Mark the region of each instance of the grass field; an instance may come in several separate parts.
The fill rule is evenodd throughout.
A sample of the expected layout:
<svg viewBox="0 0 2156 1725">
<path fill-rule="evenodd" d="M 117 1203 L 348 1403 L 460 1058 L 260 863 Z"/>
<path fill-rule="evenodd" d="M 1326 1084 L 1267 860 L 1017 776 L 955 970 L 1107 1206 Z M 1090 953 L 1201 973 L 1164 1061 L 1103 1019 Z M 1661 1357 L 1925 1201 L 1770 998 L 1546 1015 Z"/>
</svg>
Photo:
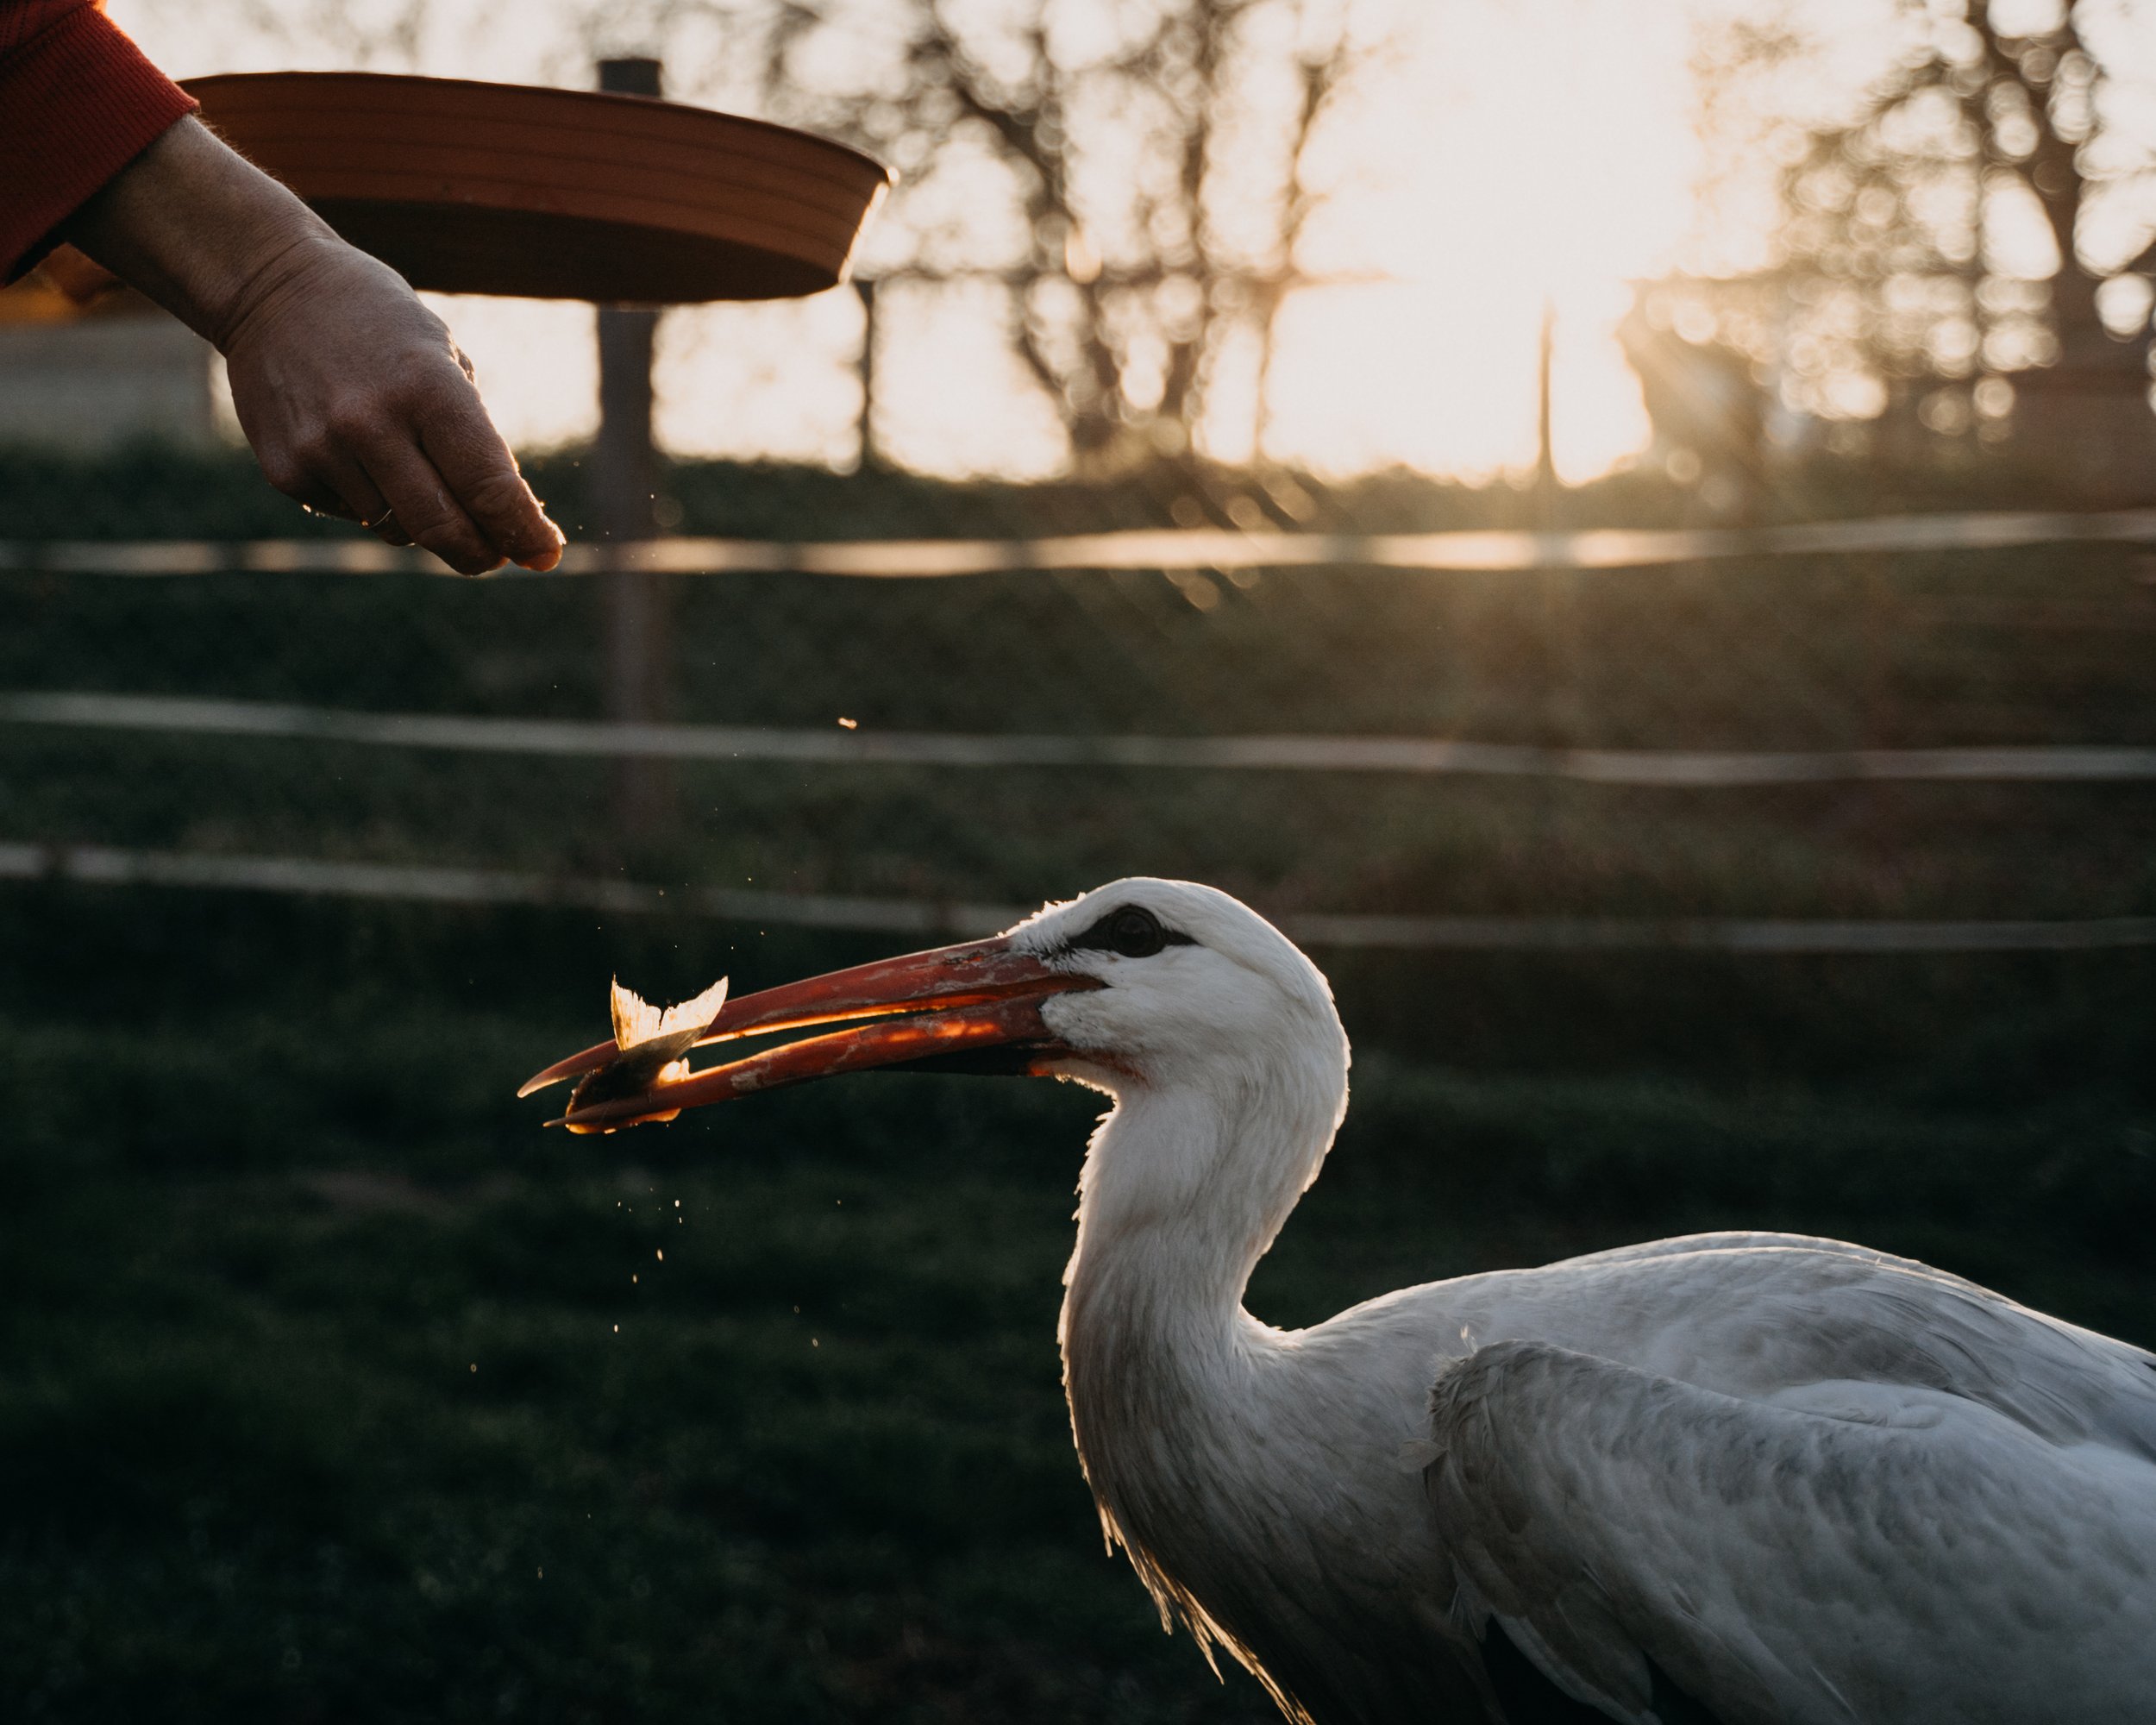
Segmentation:
<svg viewBox="0 0 2156 1725">
<path fill-rule="evenodd" d="M 634 968 L 695 965 L 693 931 L 600 932 L 537 914 L 501 919 L 87 891 L 10 899 L 4 1064 L 11 1111 L 0 1229 L 0 1465 L 14 1502 L 0 1539 L 0 1659 L 16 1718 L 62 1720 L 1257 1720 L 1267 1709 L 1246 1678 L 1216 1683 L 1186 1639 L 1164 1640 L 1134 1578 L 1103 1554 L 1061 1407 L 1052 1332 L 1076 1164 L 1094 1099 L 1062 1086 L 897 1076 L 811 1088 L 611 1140 L 542 1133 L 543 1101 L 513 1101 L 516 1079 L 593 1033 L 608 947 Z M 1253 1310 L 1292 1325 L 1401 1283 L 1710 1226 L 1791 1226 L 1919 1254 L 2081 1320 L 2156 1341 L 2156 1116 L 2140 1068 L 2147 978 L 2128 968 L 2048 991 L 2059 1039 L 1970 1010 L 1954 1032 L 1975 1040 L 1918 1077 L 1776 1078 L 1731 1043 L 1587 1063 L 1493 1026 L 1456 1062 L 1406 1058 L 1376 1032 L 1334 1163 L 1256 1279 Z M 743 934 L 733 964 L 745 985 L 862 955 L 865 944 Z M 1545 1023 L 1626 1010 L 1632 982 L 1543 968 Z M 1871 983 L 1921 994 L 1917 977 L 1874 970 Z M 1933 979 L 1940 1000 L 1967 998 L 1967 976 Z M 2092 1026 L 2134 1010 L 2108 1051 Z"/>
<path fill-rule="evenodd" d="M 1269 1710 L 1239 1673 L 1218 1682 L 1101 1542 L 1070 1448 L 1052 1336 L 1079 1155 L 1096 1101 L 1062 1086 L 893 1076 L 807 1088 L 605 1141 L 542 1132 L 547 1099 L 513 1100 L 524 1074 L 601 1033 L 607 976 L 675 999 L 729 969 L 743 989 L 876 955 L 890 942 L 697 923 L 11 884 L 0 893 L 0 1718 L 60 1721 L 1258 1721 Z M 2079 1321 L 2156 1343 L 2156 954 L 1866 958 L 1324 954 L 1357 1051 L 1354 1107 L 1332 1164 L 1254 1283 L 1252 1309 L 1293 1325 L 1401 1283 L 1715 1226 L 1825 1231 L 1925 1258 Z M 1875 786 L 1699 794 L 1352 776 L 685 770 L 679 829 L 632 856 L 609 835 L 604 768 L 12 728 L 0 737 L 0 837 L 636 871 L 653 879 L 1031 900 L 1138 869 L 1210 877 L 1272 910 L 2073 918 L 2156 913 L 2156 797 L 2147 787 Z M 1375 731 L 1611 746 L 1795 748 L 2147 740 L 2156 736 L 2155 599 L 2135 554 L 2089 551 L 1857 562 L 1804 560 L 1579 580 L 1419 582 L 1331 571 L 1218 589 L 1205 610 L 1157 577 L 939 583 L 710 582 L 681 598 L 679 697 L 692 719 L 989 729 Z M 594 714 L 589 591 L 565 583 L 121 581 L 9 575 L 0 687 L 187 693 L 420 711 Z M 289 532 L 282 505 L 168 466 L 60 476 L 0 463 L 20 532 Z M 698 530 L 869 530 L 882 502 L 830 483 L 677 474 Z M 913 490 L 906 527 L 970 530 L 1100 503 Z M 1456 525 L 1519 500 L 1402 492 L 1363 502 L 1372 525 Z"/>
</svg>

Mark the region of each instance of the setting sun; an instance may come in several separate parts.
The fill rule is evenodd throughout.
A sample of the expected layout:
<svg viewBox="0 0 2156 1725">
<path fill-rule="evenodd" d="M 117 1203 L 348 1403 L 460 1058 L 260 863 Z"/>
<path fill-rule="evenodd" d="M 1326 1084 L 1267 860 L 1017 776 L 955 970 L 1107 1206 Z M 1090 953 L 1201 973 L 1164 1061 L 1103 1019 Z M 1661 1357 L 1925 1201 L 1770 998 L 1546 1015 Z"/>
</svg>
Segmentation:
<svg viewBox="0 0 2156 1725">
<path fill-rule="evenodd" d="M 1612 331 L 1630 302 L 1626 282 L 1668 269 L 1687 233 L 1696 163 L 1686 9 L 1643 9 L 1615 0 L 1522 0 L 1486 8 L 1396 8 L 1380 20 L 1390 46 L 1338 124 L 1313 147 L 1313 172 L 1326 197 L 1296 262 L 1313 281 L 1283 303 L 1263 411 L 1254 345 L 1224 349 L 1197 432 L 1202 446 L 1229 460 L 1250 453 L 1260 427 L 1266 455 L 1332 474 L 1395 464 L 1467 477 L 1526 468 L 1534 461 L 1536 341 L 1545 301 L 1557 314 L 1553 433 L 1559 474 L 1576 482 L 1645 447 L 1647 421 Z M 858 420 L 859 310 L 846 292 L 799 304 L 677 310 L 662 336 L 660 432 L 676 453 L 849 462 Z M 1063 460 L 1053 416 L 1023 369 L 1000 351 L 995 296 L 960 288 L 893 299 L 880 375 L 879 427 L 894 456 L 924 470 L 1043 474 Z M 490 400 L 513 440 L 542 448 L 587 436 L 595 418 L 589 310 L 575 305 L 449 299 L 438 304 L 483 372 Z M 180 73 L 263 63 L 331 66 L 350 59 L 335 41 L 250 40 L 235 24 L 220 33 L 158 0 L 115 0 L 114 15 Z M 435 74 L 578 80 L 572 6 L 526 33 L 513 63 L 472 64 L 453 17 L 424 35 L 412 58 Z"/>
<path fill-rule="evenodd" d="M 1559 474 L 1575 481 L 1597 474 L 1646 442 L 1646 420 L 1613 332 L 1630 302 L 1626 282 L 1666 270 L 1688 228 L 1694 163 L 1683 15 L 1579 0 L 1531 0 L 1516 7 L 1449 9 L 1416 30 L 1412 55 L 1363 116 L 1368 154 L 1383 163 L 1378 180 L 1342 197 L 1326 249 L 1393 280 L 1306 292 L 1285 317 L 1269 454 L 1326 471 L 1395 463 L 1476 476 L 1531 465 L 1535 456 L 1535 354 L 1545 302 L 1556 310 L 1553 436 Z"/>
</svg>

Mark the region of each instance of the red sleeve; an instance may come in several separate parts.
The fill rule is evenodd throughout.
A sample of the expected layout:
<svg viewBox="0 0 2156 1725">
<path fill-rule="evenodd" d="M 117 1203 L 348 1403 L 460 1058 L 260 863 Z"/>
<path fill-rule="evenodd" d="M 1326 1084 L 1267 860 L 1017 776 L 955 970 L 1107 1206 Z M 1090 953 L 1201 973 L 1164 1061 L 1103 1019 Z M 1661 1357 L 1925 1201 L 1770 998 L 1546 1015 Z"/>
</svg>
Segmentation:
<svg viewBox="0 0 2156 1725">
<path fill-rule="evenodd" d="M 196 109 L 194 101 L 160 73 L 118 28 L 105 19 L 93 0 L 0 0 L 0 280 L 11 279 L 34 263 L 52 230 L 174 122 Z"/>
</svg>

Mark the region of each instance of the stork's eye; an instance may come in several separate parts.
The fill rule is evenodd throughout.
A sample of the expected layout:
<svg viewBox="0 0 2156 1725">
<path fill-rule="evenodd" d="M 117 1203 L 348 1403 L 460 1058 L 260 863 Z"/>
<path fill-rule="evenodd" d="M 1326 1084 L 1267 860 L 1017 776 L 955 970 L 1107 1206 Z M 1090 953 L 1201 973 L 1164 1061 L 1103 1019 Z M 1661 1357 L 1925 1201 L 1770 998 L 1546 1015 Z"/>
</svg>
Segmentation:
<svg viewBox="0 0 2156 1725">
<path fill-rule="evenodd" d="M 1109 950 L 1126 957 L 1137 958 L 1152 956 L 1169 944 L 1193 944 L 1188 936 L 1165 929 L 1152 913 L 1140 906 L 1125 906 L 1109 913 L 1070 944 L 1072 947 Z"/>
<path fill-rule="evenodd" d="M 1133 906 L 1119 911 L 1110 919 L 1106 933 L 1109 947 L 1122 956 L 1133 958 L 1152 956 L 1164 946 L 1163 932 L 1156 919 L 1144 909 Z"/>
</svg>

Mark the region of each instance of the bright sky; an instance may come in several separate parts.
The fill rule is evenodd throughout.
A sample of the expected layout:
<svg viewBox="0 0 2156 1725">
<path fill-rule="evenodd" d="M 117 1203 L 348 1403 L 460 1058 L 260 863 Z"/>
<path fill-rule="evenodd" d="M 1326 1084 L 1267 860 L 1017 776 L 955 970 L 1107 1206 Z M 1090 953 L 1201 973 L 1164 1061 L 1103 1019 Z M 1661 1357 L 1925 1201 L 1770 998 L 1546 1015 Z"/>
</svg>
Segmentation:
<svg viewBox="0 0 2156 1725">
<path fill-rule="evenodd" d="M 1558 312 L 1554 435 L 1560 473 L 1576 480 L 1601 472 L 1646 442 L 1645 416 L 1611 332 L 1629 303 L 1624 283 L 1670 268 L 1693 223 L 1692 189 L 1701 170 L 1687 59 L 1701 0 L 1482 0 L 1474 4 L 1397 0 L 1404 22 L 1397 65 L 1333 147 L 1343 189 L 1312 239 L 1317 267 L 1396 277 L 1396 281 L 1308 292 L 1283 311 L 1267 424 L 1269 453 L 1332 474 L 1396 463 L 1480 477 L 1533 460 L 1535 336 L 1545 298 Z M 660 436 L 675 452 L 849 463 L 854 456 L 861 312 L 850 290 L 799 303 L 669 311 L 660 337 Z M 890 335 L 880 363 L 879 436 L 895 459 L 933 472 L 1042 474 L 1062 459 L 1055 417 L 1000 341 L 994 294 L 887 293 Z M 590 310 L 536 302 L 443 299 L 436 302 L 477 366 L 487 398 L 514 442 L 540 447 L 586 436 L 596 418 Z M 175 0 L 111 0 L 110 10 L 170 72 L 359 66 L 364 30 L 405 9 L 400 0 L 273 0 L 261 9 L 210 9 Z M 376 66 L 499 80 L 587 85 L 592 51 L 635 52 L 655 41 L 636 3 L 613 5 L 596 41 L 571 0 L 438 0 L 414 53 Z M 1255 420 L 1250 388 L 1222 387 L 1200 437 L 1225 458 L 1247 455 Z M 1861 38 L 1885 0 L 1811 0 L 1807 16 Z M 706 86 L 689 93 L 716 106 L 749 107 L 751 91 Z M 286 20 L 281 41 L 238 14 Z M 337 16 L 359 22 L 342 41 Z"/>
<path fill-rule="evenodd" d="M 1665 270 L 1688 228 L 1695 160 L 1685 9 L 1615 0 L 1501 0 L 1501 3 L 1429 9 L 1433 22 L 1412 40 L 1410 66 L 1370 115 L 1360 147 L 1385 166 L 1377 185 L 1339 205 L 1332 236 L 1344 263 L 1372 265 L 1400 284 L 1315 291 L 1284 312 L 1271 452 L 1324 471 L 1395 462 L 1467 475 L 1532 464 L 1535 443 L 1534 359 L 1545 300 L 1555 302 L 1560 343 L 1554 375 L 1553 433 L 1560 473 L 1576 479 L 1599 472 L 1646 442 L 1646 419 L 1611 331 L 1630 303 L 1626 281 Z"/>
</svg>

